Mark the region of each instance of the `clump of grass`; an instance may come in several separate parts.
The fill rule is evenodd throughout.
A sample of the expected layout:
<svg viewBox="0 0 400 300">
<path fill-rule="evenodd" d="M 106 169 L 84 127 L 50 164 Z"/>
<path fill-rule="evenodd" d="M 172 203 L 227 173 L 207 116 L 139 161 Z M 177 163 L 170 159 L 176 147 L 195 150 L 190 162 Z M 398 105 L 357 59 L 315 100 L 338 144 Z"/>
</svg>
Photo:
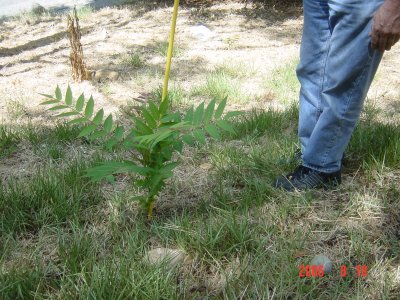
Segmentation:
<svg viewBox="0 0 400 300">
<path fill-rule="evenodd" d="M 89 5 L 87 5 L 77 8 L 77 15 L 80 20 L 86 20 L 91 18 L 94 12 L 94 8 L 93 7 Z"/>
<path fill-rule="evenodd" d="M 289 104 L 298 101 L 300 85 L 297 79 L 296 73 L 296 69 L 298 62 L 297 60 L 294 60 L 289 63 L 285 65 L 274 70 L 265 80 L 265 87 L 273 94 L 275 99 L 284 104 Z"/>
<path fill-rule="evenodd" d="M 20 136 L 13 131 L 9 128 L 2 125 L 0 125 L 0 159 L 8 156 L 12 153 L 17 149 L 17 145 L 20 140 Z"/>
<path fill-rule="evenodd" d="M 14 120 L 20 118 L 24 116 L 26 116 L 26 109 L 25 105 L 20 102 L 22 101 L 12 100 L 11 100 L 6 102 L 6 108 L 7 114 L 9 118 Z"/>
<path fill-rule="evenodd" d="M 99 201 L 102 197 L 95 185 L 90 184 L 84 179 L 83 174 L 86 164 L 81 160 L 71 161 L 68 167 L 63 170 L 51 169 L 43 170 L 37 173 L 30 182 L 25 182 L 21 179 L 8 180 L 9 182 L 0 186 L 0 209 L 3 213 L 0 217 L 1 228 L 3 232 L 8 233 L 35 232 L 44 226 L 61 224 L 69 220 L 78 220 L 81 215 L 81 209 Z"/>
<path fill-rule="evenodd" d="M 143 67 L 145 63 L 144 62 L 143 58 L 141 56 L 138 52 L 134 52 L 134 53 L 124 55 L 122 58 L 122 63 L 131 67 L 134 69 L 139 69 Z"/>
<path fill-rule="evenodd" d="M 163 56 L 163 57 L 167 55 L 169 44 L 168 42 L 164 41 L 158 44 L 155 50 L 155 51 L 158 55 Z M 182 46 L 178 44 L 175 44 L 173 50 L 173 56 L 175 57 L 179 57 L 183 55 L 185 51 L 185 48 Z"/>
<path fill-rule="evenodd" d="M 231 102 L 235 102 L 244 103 L 248 100 L 248 96 L 243 93 L 240 88 L 240 83 L 233 77 L 226 73 L 224 69 L 220 69 L 207 74 L 205 84 L 195 87 L 192 92 L 192 96 L 203 96 L 211 98 L 220 99 L 227 97 Z"/>
</svg>

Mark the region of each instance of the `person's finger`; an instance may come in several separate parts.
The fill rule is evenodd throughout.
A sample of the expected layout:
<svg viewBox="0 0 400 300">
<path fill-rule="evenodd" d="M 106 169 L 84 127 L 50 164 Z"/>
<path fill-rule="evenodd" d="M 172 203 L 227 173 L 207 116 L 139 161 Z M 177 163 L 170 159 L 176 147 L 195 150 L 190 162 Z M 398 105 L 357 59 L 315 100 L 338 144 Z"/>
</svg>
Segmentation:
<svg viewBox="0 0 400 300">
<path fill-rule="evenodd" d="M 385 50 L 389 51 L 394 44 L 394 40 L 395 38 L 392 34 L 391 36 L 387 38 L 386 43 Z"/>
<path fill-rule="evenodd" d="M 371 45 L 373 49 L 377 49 L 378 48 L 379 40 L 379 35 L 376 31 L 372 31 L 371 34 Z"/>
<path fill-rule="evenodd" d="M 399 34 L 395 37 L 393 45 L 395 45 L 400 39 L 400 34 Z"/>
<path fill-rule="evenodd" d="M 378 47 L 381 52 L 383 53 L 385 51 L 387 42 L 387 37 L 385 36 L 380 36 L 379 41 Z"/>
</svg>

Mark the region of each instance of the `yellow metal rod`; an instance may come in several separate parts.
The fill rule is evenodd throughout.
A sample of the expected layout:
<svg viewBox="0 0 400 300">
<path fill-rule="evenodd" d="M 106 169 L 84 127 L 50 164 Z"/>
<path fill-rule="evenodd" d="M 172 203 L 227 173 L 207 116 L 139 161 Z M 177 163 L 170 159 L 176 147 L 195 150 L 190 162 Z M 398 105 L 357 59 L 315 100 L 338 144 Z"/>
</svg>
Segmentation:
<svg viewBox="0 0 400 300">
<path fill-rule="evenodd" d="M 166 70 L 165 69 L 164 83 L 162 96 L 162 100 L 163 102 L 166 98 L 168 94 L 168 85 L 170 73 L 171 64 L 173 51 L 174 41 L 175 32 L 176 28 L 176 24 L 178 12 L 179 4 L 179 0 L 175 0 L 174 3 L 174 8 L 171 27 L 169 43 L 168 51 L 167 55 Z"/>
</svg>

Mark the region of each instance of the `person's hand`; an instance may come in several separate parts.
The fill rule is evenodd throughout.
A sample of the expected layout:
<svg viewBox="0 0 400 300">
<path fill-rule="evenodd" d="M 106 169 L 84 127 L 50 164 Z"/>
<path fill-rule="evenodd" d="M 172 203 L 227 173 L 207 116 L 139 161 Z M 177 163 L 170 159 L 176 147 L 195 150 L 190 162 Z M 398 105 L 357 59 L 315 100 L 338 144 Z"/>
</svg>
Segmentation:
<svg viewBox="0 0 400 300">
<path fill-rule="evenodd" d="M 379 49 L 382 53 L 386 50 L 390 50 L 393 45 L 399 41 L 400 37 L 400 0 L 385 0 L 384 4 L 381 6 L 375 14 L 373 21 L 372 29 L 370 33 L 372 46 L 373 49 Z"/>
</svg>

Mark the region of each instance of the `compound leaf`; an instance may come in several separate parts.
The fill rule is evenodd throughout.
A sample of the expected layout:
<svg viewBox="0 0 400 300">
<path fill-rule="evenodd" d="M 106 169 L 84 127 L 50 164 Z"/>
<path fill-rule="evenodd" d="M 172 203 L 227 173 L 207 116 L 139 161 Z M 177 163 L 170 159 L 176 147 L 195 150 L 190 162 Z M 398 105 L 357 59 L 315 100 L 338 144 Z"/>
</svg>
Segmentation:
<svg viewBox="0 0 400 300">
<path fill-rule="evenodd" d="M 142 114 L 144 118 L 148 125 L 151 129 L 155 129 L 157 126 L 157 124 L 155 120 L 151 114 L 146 108 L 142 109 Z"/>
<path fill-rule="evenodd" d="M 95 131 L 98 126 L 93 124 L 87 126 L 79 133 L 78 137 L 88 136 L 88 135 L 94 131 Z"/>
<path fill-rule="evenodd" d="M 196 109 L 193 116 L 193 124 L 196 125 L 200 125 L 203 118 L 204 112 L 204 102 L 202 102 Z"/>
<path fill-rule="evenodd" d="M 62 99 L 62 95 L 60 87 L 59 88 L 58 84 L 55 90 L 55 95 L 57 100 L 61 101 Z"/>
<path fill-rule="evenodd" d="M 234 111 L 230 111 L 232 112 L 228 112 L 224 117 L 225 120 L 227 120 L 234 117 L 239 116 L 244 114 L 244 112 Z"/>
<path fill-rule="evenodd" d="M 220 135 L 218 130 L 216 126 L 212 124 L 207 124 L 205 127 L 206 130 L 210 135 L 212 137 L 215 139 L 219 140 L 220 139 Z"/>
<path fill-rule="evenodd" d="M 232 125 L 228 122 L 224 120 L 217 120 L 216 124 L 222 129 L 229 132 L 234 134 L 235 132 L 235 131 Z"/>
<path fill-rule="evenodd" d="M 48 109 L 53 111 L 54 110 L 59 110 L 69 108 L 67 105 L 59 105 L 55 106 Z"/>
<path fill-rule="evenodd" d="M 70 112 L 67 112 L 56 115 L 56 117 L 67 117 L 77 115 L 79 115 L 79 113 L 74 111 Z"/>
<path fill-rule="evenodd" d="M 207 124 L 212 118 L 214 111 L 216 102 L 214 98 L 208 105 L 205 111 L 204 116 L 204 123 Z"/>
<path fill-rule="evenodd" d="M 226 105 L 227 100 L 226 96 L 220 103 L 217 108 L 215 112 L 215 119 L 219 119 L 221 117 Z"/>
<path fill-rule="evenodd" d="M 194 138 L 200 142 L 201 144 L 205 144 L 206 143 L 205 136 L 202 130 L 200 129 L 198 129 L 193 132 L 193 134 Z"/>
<path fill-rule="evenodd" d="M 84 104 L 84 94 L 82 93 L 78 98 L 77 100 L 75 109 L 80 112 L 82 111 Z"/>
<path fill-rule="evenodd" d="M 113 121 L 111 113 L 106 119 L 103 126 L 104 126 L 104 131 L 108 133 L 110 133 L 112 129 Z"/>
<path fill-rule="evenodd" d="M 72 91 L 69 85 L 68 86 L 66 93 L 65 100 L 66 105 L 71 106 L 73 101 L 72 96 L 73 98 L 72 93 Z"/>
<path fill-rule="evenodd" d="M 85 115 L 87 118 L 91 118 L 93 114 L 94 106 L 94 101 L 92 96 L 91 96 L 86 105 L 85 111 Z"/>
<path fill-rule="evenodd" d="M 46 105 L 55 104 L 61 102 L 58 100 L 50 100 L 40 103 L 40 105 Z"/>
<path fill-rule="evenodd" d="M 104 110 L 102 109 L 100 109 L 97 113 L 93 120 L 93 123 L 97 125 L 100 125 L 103 119 L 104 114 Z"/>
<path fill-rule="evenodd" d="M 79 118 L 71 120 L 66 123 L 70 124 L 74 124 L 86 122 L 87 120 L 86 118 L 82 117 L 83 118 Z"/>
</svg>

